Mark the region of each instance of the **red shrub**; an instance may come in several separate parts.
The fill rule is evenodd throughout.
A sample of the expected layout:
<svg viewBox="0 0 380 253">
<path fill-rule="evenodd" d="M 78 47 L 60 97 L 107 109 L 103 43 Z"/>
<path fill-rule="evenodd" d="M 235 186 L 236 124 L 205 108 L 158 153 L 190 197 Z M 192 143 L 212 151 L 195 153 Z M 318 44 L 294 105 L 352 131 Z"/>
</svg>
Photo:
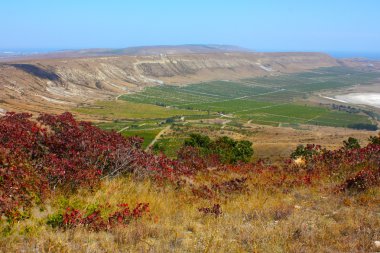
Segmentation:
<svg viewBox="0 0 380 253">
<path fill-rule="evenodd" d="M 376 170 L 371 170 L 367 168 L 365 168 L 357 173 L 353 176 L 347 179 L 346 179 L 344 183 L 338 187 L 338 190 L 343 191 L 347 190 L 362 191 L 366 190 L 371 187 L 376 185 L 380 186 L 380 168 Z"/>
<path fill-rule="evenodd" d="M 202 155 L 200 150 L 196 147 L 188 146 L 184 146 L 178 151 L 177 156 L 177 160 L 180 164 L 183 167 L 187 169 L 188 174 L 192 175 L 196 173 L 204 170 L 208 168 L 218 167 L 222 166 L 221 162 L 218 155 L 216 154 Z"/>
<path fill-rule="evenodd" d="M 70 208 L 67 208 L 66 212 L 63 214 L 62 225 L 63 226 L 64 226 L 67 228 L 72 228 L 77 226 L 82 223 L 83 220 L 81 212 L 79 210 Z"/>
<path fill-rule="evenodd" d="M 0 119 L 0 214 L 10 215 L 17 212 L 18 208 L 29 206 L 34 199 L 42 198 L 42 193 L 49 189 L 60 187 L 70 190 L 74 190 L 79 186 L 92 187 L 96 186 L 101 178 L 107 176 L 115 176 L 125 173 L 135 173 L 139 170 L 144 171 L 148 174 L 155 170 L 162 177 L 172 179 L 178 163 L 163 157 L 158 157 L 145 153 L 141 148 L 142 139 L 134 137 L 126 139 L 118 133 L 104 131 L 86 122 L 77 122 L 69 112 L 61 115 L 53 115 L 43 114 L 36 121 L 32 120 L 30 114 L 8 113 Z"/>
<path fill-rule="evenodd" d="M 213 184 L 211 188 L 215 191 L 221 193 L 225 194 L 229 194 L 239 192 L 239 193 L 245 190 L 246 190 L 247 187 L 246 182 L 248 178 L 246 177 L 242 178 L 237 178 L 226 181 L 219 184 Z"/>
<path fill-rule="evenodd" d="M 187 167 L 192 174 L 196 173 L 198 171 L 205 170 L 207 167 L 206 161 L 201 156 L 199 149 L 196 148 L 191 146 L 184 146 L 177 152 L 178 161 L 180 161 L 183 166 Z"/>
<path fill-rule="evenodd" d="M 123 225 L 129 224 L 132 219 L 142 218 L 143 214 L 150 212 L 149 211 L 149 204 L 147 203 L 140 203 L 131 211 L 128 205 L 129 204 L 120 204 L 119 207 L 123 209 L 120 210 L 115 212 L 109 216 L 108 220 L 111 225 L 116 224 L 125 224 Z"/>
<path fill-rule="evenodd" d="M 215 192 L 208 187 L 209 186 L 203 185 L 201 186 L 196 188 L 192 188 L 192 193 L 197 197 L 207 199 L 211 199 L 215 197 Z"/>
<path fill-rule="evenodd" d="M 215 215 L 215 217 L 221 216 L 222 212 L 220 204 L 215 204 L 211 207 L 208 207 L 198 208 L 199 212 L 202 212 L 204 214 L 208 214 Z"/>
<path fill-rule="evenodd" d="M 0 216 L 4 215 L 11 219 L 17 219 L 20 215 L 20 208 L 30 205 L 33 201 L 38 200 L 43 197 L 44 194 L 47 190 L 47 179 L 39 175 L 44 172 L 32 166 L 20 157 L 15 157 L 9 153 L 9 151 L 0 148 Z"/>
<path fill-rule="evenodd" d="M 101 218 L 101 210 L 95 210 L 91 213 L 84 217 L 81 211 L 76 209 L 68 208 L 64 214 L 62 215 L 62 219 L 58 221 L 58 225 L 57 223 L 51 224 L 63 228 L 72 228 L 82 226 L 90 230 L 95 231 L 108 230 L 116 226 L 124 226 L 128 225 L 132 221 L 140 218 L 145 214 L 149 213 L 149 203 L 139 203 L 132 211 L 127 204 L 119 204 L 118 207 L 120 209 L 109 215 L 107 219 Z"/>
</svg>

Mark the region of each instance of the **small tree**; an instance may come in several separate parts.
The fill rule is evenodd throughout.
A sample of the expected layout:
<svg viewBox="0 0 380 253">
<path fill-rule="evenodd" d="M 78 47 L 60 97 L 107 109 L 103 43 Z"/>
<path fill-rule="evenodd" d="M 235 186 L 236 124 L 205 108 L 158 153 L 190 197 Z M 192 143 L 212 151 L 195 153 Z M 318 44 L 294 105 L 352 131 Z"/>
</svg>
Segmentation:
<svg viewBox="0 0 380 253">
<path fill-rule="evenodd" d="M 248 162 L 253 155 L 254 152 L 252 147 L 252 143 L 249 141 L 244 140 L 236 143 L 235 147 L 233 149 L 233 154 L 234 154 L 232 162 L 242 161 L 243 162 Z"/>
<path fill-rule="evenodd" d="M 308 144 L 305 146 L 301 144 L 297 146 L 296 150 L 291 153 L 291 158 L 294 159 L 301 157 L 304 157 L 305 159 L 309 159 L 313 157 L 313 155 L 321 154 L 320 153 L 324 151 L 322 150 L 320 145 Z"/>
<path fill-rule="evenodd" d="M 370 135 L 369 140 L 371 144 L 380 145 L 380 132 L 378 136 L 371 136 Z"/>
<path fill-rule="evenodd" d="M 347 139 L 349 140 L 343 141 L 344 148 L 347 149 L 356 149 L 360 148 L 360 146 L 359 142 L 356 138 L 350 137 Z"/>
<path fill-rule="evenodd" d="M 203 148 L 209 148 L 211 143 L 211 139 L 206 135 L 196 134 L 197 133 L 192 133 L 191 135 L 190 133 L 190 138 L 186 140 L 185 140 L 184 144 L 185 146 L 189 146 Z"/>
<path fill-rule="evenodd" d="M 245 140 L 241 141 L 237 141 L 229 137 L 225 136 L 220 137 L 216 140 L 212 141 L 208 136 L 199 134 L 191 134 L 189 139 L 185 140 L 184 146 L 189 146 L 197 148 L 202 156 L 213 155 L 217 155 L 221 162 L 228 164 L 240 162 L 248 162 L 254 153 L 251 142 Z"/>
</svg>

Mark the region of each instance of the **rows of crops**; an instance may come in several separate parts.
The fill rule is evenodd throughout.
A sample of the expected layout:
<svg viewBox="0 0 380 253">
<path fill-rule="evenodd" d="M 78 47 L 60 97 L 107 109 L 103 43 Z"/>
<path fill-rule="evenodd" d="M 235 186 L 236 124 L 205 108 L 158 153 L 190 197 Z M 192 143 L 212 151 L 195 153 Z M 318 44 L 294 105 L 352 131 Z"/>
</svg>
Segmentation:
<svg viewBox="0 0 380 253">
<path fill-rule="evenodd" d="M 334 111 L 326 108 L 301 104 L 297 102 L 301 98 L 305 98 L 313 92 L 344 87 L 360 83 L 369 83 L 380 77 L 379 73 L 363 72 L 346 68 L 323 68 L 311 72 L 285 75 L 245 79 L 238 81 L 216 81 L 194 84 L 186 86 L 173 86 L 167 85 L 150 87 L 141 92 L 122 96 L 121 99 L 136 103 L 159 105 L 163 107 L 172 107 L 180 109 L 214 112 L 221 113 L 263 124 L 279 124 L 283 123 L 298 124 L 309 124 L 333 126 L 346 126 L 356 123 L 371 123 L 367 116 Z"/>
</svg>

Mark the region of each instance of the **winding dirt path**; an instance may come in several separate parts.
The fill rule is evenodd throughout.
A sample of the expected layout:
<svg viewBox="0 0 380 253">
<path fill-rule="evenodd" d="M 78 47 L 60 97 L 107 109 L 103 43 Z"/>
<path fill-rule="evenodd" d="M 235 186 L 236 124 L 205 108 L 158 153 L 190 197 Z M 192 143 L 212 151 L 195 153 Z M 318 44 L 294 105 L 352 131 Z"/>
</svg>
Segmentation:
<svg viewBox="0 0 380 253">
<path fill-rule="evenodd" d="M 146 148 L 145 151 L 148 151 L 154 144 L 155 143 L 159 140 L 158 139 L 170 129 L 171 125 L 169 125 L 167 126 L 156 135 L 156 136 L 152 141 Z"/>
<path fill-rule="evenodd" d="M 116 133 L 120 133 L 130 128 L 128 127 L 130 126 L 127 126 L 123 128 Z"/>
</svg>

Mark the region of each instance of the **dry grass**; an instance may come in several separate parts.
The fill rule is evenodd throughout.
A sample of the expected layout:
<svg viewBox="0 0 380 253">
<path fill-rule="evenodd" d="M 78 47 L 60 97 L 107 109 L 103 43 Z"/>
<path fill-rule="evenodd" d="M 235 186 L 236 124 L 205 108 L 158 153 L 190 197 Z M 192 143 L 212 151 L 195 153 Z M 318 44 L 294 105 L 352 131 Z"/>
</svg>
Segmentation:
<svg viewBox="0 0 380 253">
<path fill-rule="evenodd" d="M 135 181 L 131 179 L 116 179 L 111 181 L 104 181 L 99 189 L 93 192 L 82 190 L 76 194 L 68 196 L 58 193 L 50 198 L 51 202 L 32 210 L 32 217 L 16 224 L 6 233 L 3 227 L 4 236 L 0 240 L 0 252 L 367 252 L 379 250 L 375 248 L 374 241 L 380 240 L 380 208 L 379 189 L 375 188 L 367 192 L 355 195 L 333 194 L 328 190 L 317 187 L 302 187 L 292 190 L 263 188 L 250 186 L 248 192 L 235 194 L 218 200 L 223 212 L 222 216 L 205 215 L 198 211 L 198 207 L 208 207 L 215 202 L 197 198 L 186 189 L 178 190 L 171 186 L 159 187 L 149 181 Z M 143 202 L 150 202 L 151 214 L 132 223 L 127 227 L 121 227 L 108 232 L 92 232 L 82 228 L 64 230 L 52 228 L 46 224 L 47 216 L 66 206 L 83 209 L 107 202 L 113 204 L 125 202 L 132 204 Z"/>
</svg>

